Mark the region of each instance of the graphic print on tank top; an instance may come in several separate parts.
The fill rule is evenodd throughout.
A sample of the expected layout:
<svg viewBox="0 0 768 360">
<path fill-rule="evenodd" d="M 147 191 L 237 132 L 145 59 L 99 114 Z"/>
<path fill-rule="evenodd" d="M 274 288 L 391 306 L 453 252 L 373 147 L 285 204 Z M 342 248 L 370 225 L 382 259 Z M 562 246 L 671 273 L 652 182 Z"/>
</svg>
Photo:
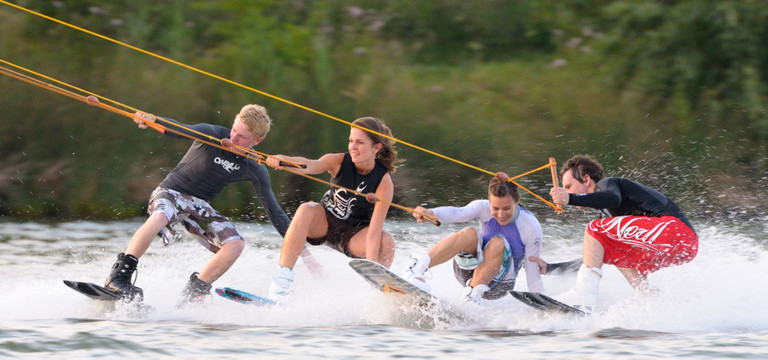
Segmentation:
<svg viewBox="0 0 768 360">
<path fill-rule="evenodd" d="M 343 220 L 348 220 L 353 211 L 355 206 L 355 202 L 359 200 L 358 196 L 349 192 L 345 189 L 336 189 L 336 191 L 329 190 L 324 196 L 322 202 L 323 206 L 337 218 Z M 363 193 L 367 186 L 364 181 L 359 184 L 355 190 L 359 193 Z"/>
<path fill-rule="evenodd" d="M 378 160 L 371 171 L 365 174 L 359 173 L 349 154 L 345 153 L 343 161 L 337 174 L 331 180 L 332 187 L 325 193 L 321 202 L 326 209 L 337 218 L 355 226 L 362 225 L 367 226 L 370 222 L 375 205 L 367 201 L 364 196 L 358 195 L 346 189 L 354 189 L 357 193 L 364 194 L 376 191 L 387 171 Z"/>
</svg>

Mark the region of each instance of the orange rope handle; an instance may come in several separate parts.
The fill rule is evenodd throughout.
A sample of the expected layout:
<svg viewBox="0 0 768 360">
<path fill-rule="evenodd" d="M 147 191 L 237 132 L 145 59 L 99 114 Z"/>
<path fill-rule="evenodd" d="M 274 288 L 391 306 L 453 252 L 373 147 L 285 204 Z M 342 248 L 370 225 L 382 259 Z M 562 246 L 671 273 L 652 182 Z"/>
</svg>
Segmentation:
<svg viewBox="0 0 768 360">
<path fill-rule="evenodd" d="M 557 178 L 554 171 L 556 164 L 553 157 L 550 157 L 550 162 L 537 168 L 513 177 L 508 177 L 506 180 L 514 184 L 518 187 L 529 193 L 554 209 L 558 211 L 558 215 L 562 212 L 562 207 L 547 200 L 538 195 L 514 181 L 514 180 L 538 171 L 543 170 L 548 168 L 552 171 L 553 177 L 555 184 L 557 184 Z"/>
<path fill-rule="evenodd" d="M 145 122 L 145 124 L 163 134 L 170 132 L 186 138 L 206 144 L 253 160 L 260 164 L 264 164 L 266 160 L 266 156 L 262 155 L 264 153 L 256 153 L 254 150 L 237 145 L 231 144 L 231 140 L 227 139 L 221 139 L 205 134 L 205 138 L 199 138 L 153 121 Z M 107 104 L 100 103 L 96 97 L 91 95 L 85 98 L 85 102 L 92 106 L 96 106 L 127 117 L 132 118 L 134 114 L 121 110 Z M 283 164 L 284 166 L 299 167 L 306 167 L 305 164 L 292 164 Z M 173 124 L 185 130 L 190 131 L 189 128 L 175 124 Z M 199 132 L 191 131 L 193 134 L 200 134 Z M 228 147 L 227 140 L 230 145 Z"/>
<path fill-rule="evenodd" d="M 514 180 L 531 173 L 545 169 L 551 166 L 549 163 L 548 164 L 522 174 L 512 177 L 508 177 L 507 181 L 511 182 L 520 188 L 551 207 L 556 210 L 561 209 L 558 205 L 556 205 L 549 201 L 536 194 L 530 190 L 516 182 Z"/>
<path fill-rule="evenodd" d="M 298 172 L 289 168 L 284 168 L 283 170 L 327 185 L 341 189 L 359 196 L 365 197 L 368 202 L 380 202 L 386 205 L 394 207 L 410 213 L 417 213 L 423 215 L 425 218 L 436 226 L 442 225 L 438 218 L 424 213 L 415 211 L 414 209 L 391 202 L 382 200 L 375 195 L 375 193 L 364 193 L 337 185 L 331 183 L 331 182 Z"/>
<path fill-rule="evenodd" d="M 543 198 L 537 194 L 526 188 L 520 185 L 516 182 L 510 178 L 509 177 L 508 181 L 511 182 L 520 188 L 532 195 L 536 198 L 553 208 L 558 210 L 558 206 L 547 200 Z"/>
<path fill-rule="evenodd" d="M 547 168 L 550 167 L 550 164 L 547 164 L 540 167 L 521 174 L 513 177 L 511 177 L 508 179 L 514 180 L 530 174 Z"/>
<path fill-rule="evenodd" d="M 271 155 L 261 152 L 257 151 L 251 148 L 248 148 L 238 145 L 231 144 L 231 140 L 222 139 L 222 144 L 230 148 L 229 151 L 236 153 L 236 154 L 245 156 L 250 155 L 258 158 L 260 163 L 265 163 L 267 157 Z M 286 167 L 302 168 L 306 168 L 308 165 L 285 160 L 281 160 L 279 165 Z"/>
<path fill-rule="evenodd" d="M 422 212 L 415 211 L 415 210 L 416 209 L 407 207 L 392 203 L 389 204 L 394 207 L 395 207 L 410 213 L 414 214 L 418 214 L 422 215 L 425 219 L 436 226 L 440 226 L 441 224 L 440 220 L 436 217 Z M 377 200 L 380 201 L 382 200 Z"/>
<path fill-rule="evenodd" d="M 559 187 L 558 178 L 556 167 L 557 165 L 554 157 L 550 157 L 549 160 L 549 164 L 547 165 L 550 169 L 552 178 L 553 187 Z M 558 214 L 562 214 L 562 210 L 563 210 L 562 206 L 560 204 L 556 204 L 555 210 L 556 209 Z"/>
</svg>

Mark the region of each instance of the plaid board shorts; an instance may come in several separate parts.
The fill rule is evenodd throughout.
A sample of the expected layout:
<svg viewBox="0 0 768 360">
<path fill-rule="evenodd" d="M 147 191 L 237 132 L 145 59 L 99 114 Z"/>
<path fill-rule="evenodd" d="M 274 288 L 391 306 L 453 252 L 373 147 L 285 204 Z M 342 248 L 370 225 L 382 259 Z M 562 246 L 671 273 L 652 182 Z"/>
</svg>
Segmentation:
<svg viewBox="0 0 768 360">
<path fill-rule="evenodd" d="M 216 253 L 223 245 L 230 241 L 243 238 L 233 223 L 219 213 L 207 202 L 201 199 L 169 189 L 159 187 L 152 192 L 148 208 L 149 216 L 159 213 L 164 213 L 169 222 L 161 233 L 164 244 L 168 245 L 169 241 L 175 234 L 175 226 L 179 225 L 188 234 L 194 237 L 205 247 L 212 252 Z"/>
</svg>

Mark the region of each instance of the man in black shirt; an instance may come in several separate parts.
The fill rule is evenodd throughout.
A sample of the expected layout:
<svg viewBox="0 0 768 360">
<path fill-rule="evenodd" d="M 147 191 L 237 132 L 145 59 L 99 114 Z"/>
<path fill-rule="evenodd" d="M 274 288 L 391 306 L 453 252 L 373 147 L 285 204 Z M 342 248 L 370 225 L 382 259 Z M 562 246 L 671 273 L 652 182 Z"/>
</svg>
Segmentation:
<svg viewBox="0 0 768 360">
<path fill-rule="evenodd" d="M 555 204 L 575 205 L 580 209 L 587 207 L 601 210 L 606 217 L 594 220 L 588 224 L 584 236 L 583 263 L 577 275 L 575 304 L 590 310 L 596 305 L 599 281 L 602 276 L 601 268 L 604 263 L 615 265 L 634 288 L 645 292 L 649 290 L 647 275 L 664 267 L 687 263 L 696 256 L 698 249 L 698 237 L 688 219 L 674 201 L 657 191 L 627 179 L 614 177 L 604 178 L 602 166 L 589 155 L 576 155 L 566 162 L 561 171 L 563 187 L 553 187 L 550 193 Z"/>
</svg>

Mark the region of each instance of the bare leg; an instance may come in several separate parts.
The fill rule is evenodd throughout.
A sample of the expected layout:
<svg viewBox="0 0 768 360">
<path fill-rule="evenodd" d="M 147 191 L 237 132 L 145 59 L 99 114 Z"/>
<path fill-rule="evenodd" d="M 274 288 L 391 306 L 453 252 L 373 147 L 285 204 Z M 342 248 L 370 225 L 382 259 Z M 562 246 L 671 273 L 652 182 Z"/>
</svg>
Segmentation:
<svg viewBox="0 0 768 360">
<path fill-rule="evenodd" d="M 593 237 L 585 232 L 583 244 L 583 264 L 577 273 L 575 290 L 578 296 L 575 305 L 581 305 L 586 309 L 590 309 L 589 311 L 597 305 L 597 301 L 599 284 L 602 274 L 601 268 L 603 264 L 604 252 L 603 246 Z"/>
<path fill-rule="evenodd" d="M 382 265 L 388 268 L 390 267 L 394 259 L 395 251 L 395 242 L 393 236 L 389 233 L 385 231 L 382 231 L 382 237 L 380 249 L 378 257 Z"/>
<path fill-rule="evenodd" d="M 379 245 L 378 262 L 383 266 L 389 268 L 394 259 L 395 247 L 394 237 L 389 233 L 385 231 L 382 231 Z M 355 257 L 365 258 L 367 251 L 367 235 L 369 230 L 368 226 L 358 232 L 352 237 L 347 245 L 347 250 Z"/>
<path fill-rule="evenodd" d="M 303 249 L 308 237 L 319 237 L 326 234 L 328 226 L 325 216 L 325 210 L 322 205 L 314 202 L 308 202 L 300 205 L 288 229 L 281 249 L 281 253 L 279 263 L 280 267 L 287 267 L 291 269 L 295 266 L 297 260 Z"/>
<path fill-rule="evenodd" d="M 591 268 L 596 268 L 600 269 L 603 264 L 604 253 L 604 249 L 601 243 L 589 234 L 585 232 L 584 236 L 583 247 L 583 263 Z"/>
<path fill-rule="evenodd" d="M 240 255 L 244 247 L 244 241 L 241 239 L 230 241 L 223 245 L 220 249 L 212 258 L 198 275 L 198 279 L 210 284 L 212 283 L 222 276 L 234 263 Z"/>
<path fill-rule="evenodd" d="M 150 245 L 152 241 L 159 231 L 169 223 L 164 213 L 155 213 L 148 218 L 145 222 L 134 234 L 130 242 L 125 251 L 125 255 L 132 255 L 138 259 L 143 255 Z"/>
<path fill-rule="evenodd" d="M 309 270 L 312 276 L 317 280 L 322 279 L 323 275 L 323 268 L 321 264 L 312 256 L 309 250 L 305 247 L 300 254 L 303 261 L 305 265 Z"/>
<path fill-rule="evenodd" d="M 498 273 L 502 263 L 502 259 L 505 248 L 504 242 L 505 240 L 499 237 L 494 237 L 489 242 L 485 249 L 483 251 L 484 259 L 480 265 L 475 269 L 470 286 L 474 288 L 476 286 L 482 284 L 486 285 L 490 283 L 494 276 Z"/>
<path fill-rule="evenodd" d="M 617 268 L 627 280 L 633 288 L 638 289 L 636 290 L 646 291 L 648 288 L 647 278 L 634 268 L 618 267 Z"/>
<path fill-rule="evenodd" d="M 429 266 L 430 268 L 443 263 L 451 259 L 457 254 L 463 251 L 477 256 L 477 232 L 472 226 L 450 235 L 442 240 L 427 252 L 431 259 Z"/>
<path fill-rule="evenodd" d="M 603 265 L 604 251 L 602 244 L 593 237 L 585 233 L 584 241 L 583 258 L 584 264 L 591 268 L 599 268 Z M 617 268 L 622 274 L 634 289 L 644 292 L 652 292 L 645 276 L 633 268 L 617 267 Z"/>
</svg>

